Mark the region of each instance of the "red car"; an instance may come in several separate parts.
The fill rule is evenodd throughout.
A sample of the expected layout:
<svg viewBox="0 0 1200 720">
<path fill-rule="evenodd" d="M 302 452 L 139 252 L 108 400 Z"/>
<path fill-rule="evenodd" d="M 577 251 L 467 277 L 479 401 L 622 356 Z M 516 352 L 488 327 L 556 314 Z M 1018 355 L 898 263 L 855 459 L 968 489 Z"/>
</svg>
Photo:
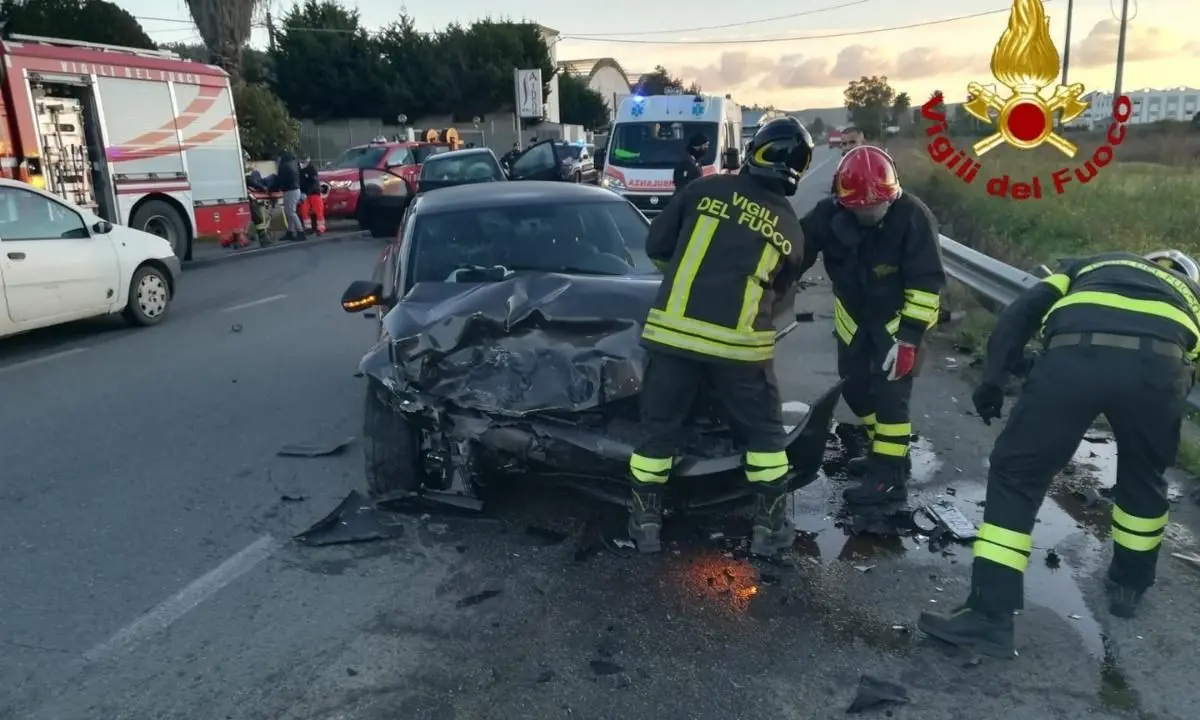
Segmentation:
<svg viewBox="0 0 1200 720">
<path fill-rule="evenodd" d="M 404 179 L 410 196 L 415 194 L 422 162 L 430 156 L 451 150 L 448 143 L 415 142 L 411 141 L 382 141 L 349 148 L 337 159 L 319 173 L 320 182 L 330 188 L 325 199 L 325 213 L 327 218 L 356 218 L 360 191 L 360 171 L 364 169 L 388 170 Z"/>
</svg>

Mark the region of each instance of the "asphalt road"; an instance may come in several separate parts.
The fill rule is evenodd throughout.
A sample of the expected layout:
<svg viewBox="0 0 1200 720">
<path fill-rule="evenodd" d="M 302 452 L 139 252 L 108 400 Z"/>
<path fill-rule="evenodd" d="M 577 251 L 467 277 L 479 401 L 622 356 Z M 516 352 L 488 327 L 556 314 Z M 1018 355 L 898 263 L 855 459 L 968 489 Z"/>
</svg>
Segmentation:
<svg viewBox="0 0 1200 720">
<path fill-rule="evenodd" d="M 1098 594 L 1107 545 L 1103 503 L 1089 507 L 1075 495 L 1112 480 L 1112 445 L 1089 441 L 1042 511 L 1026 610 L 1019 619 L 1021 658 L 975 664 L 915 633 L 915 618 L 926 607 L 949 607 L 965 595 L 970 554 L 965 547 L 931 552 L 923 540 L 852 537 L 833 524 L 842 485 L 835 470 L 797 495 L 793 512 L 803 532 L 792 567 L 759 566 L 742 559 L 715 533 L 739 531 L 721 518 L 677 522 L 667 552 L 653 559 L 587 551 L 585 523 L 612 519 L 587 501 L 518 491 L 487 520 L 412 516 L 399 540 L 310 549 L 290 541 L 363 483 L 357 446 L 340 456 L 304 460 L 275 455 L 285 443 L 339 440 L 359 433 L 363 382 L 352 374 L 373 333 L 369 321 L 341 313 L 337 299 L 350 279 L 369 277 L 381 244 L 364 240 L 321 245 L 189 271 L 171 318 L 159 327 L 133 332 L 113 323 L 92 323 L 0 343 L 0 503 L 0 719 L 9 720 L 465 720 L 537 718 L 703 720 L 841 718 L 862 673 L 904 684 L 913 699 L 890 716 L 911 719 L 1194 717 L 1198 572 L 1164 554 L 1160 582 L 1135 622 L 1109 618 Z M 967 414 L 970 370 L 949 346 L 932 351 L 915 395 L 916 481 L 925 499 L 943 496 L 978 520 L 987 452 L 996 432 Z M 808 400 L 835 381 L 828 287 L 819 283 L 798 298 L 798 308 L 817 313 L 779 349 L 778 373 L 787 399 Z M 1176 506 L 1168 549 L 1194 549 L 1198 510 L 1186 500 Z M 803 210 L 828 189 L 833 157 L 822 151 L 797 201 Z M 561 544 L 526 531 L 530 524 L 568 534 Z M 1057 570 L 1044 562 L 1052 547 L 1061 561 Z"/>
</svg>

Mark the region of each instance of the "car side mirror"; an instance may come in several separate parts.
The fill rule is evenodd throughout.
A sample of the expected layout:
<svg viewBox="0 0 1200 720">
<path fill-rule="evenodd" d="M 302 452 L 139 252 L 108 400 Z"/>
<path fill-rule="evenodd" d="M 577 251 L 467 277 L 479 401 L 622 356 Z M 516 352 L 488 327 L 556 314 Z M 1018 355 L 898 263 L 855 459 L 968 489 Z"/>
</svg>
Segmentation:
<svg viewBox="0 0 1200 720">
<path fill-rule="evenodd" d="M 359 313 L 380 305 L 388 305 L 387 300 L 383 295 L 383 288 L 382 283 L 361 280 L 352 282 L 343 294 L 341 302 L 344 311 L 348 313 Z"/>
<path fill-rule="evenodd" d="M 737 171 L 740 167 L 740 156 L 739 151 L 735 148 L 727 148 L 724 152 L 722 163 L 722 169 L 726 171 Z"/>
<path fill-rule="evenodd" d="M 113 226 L 109 221 L 102 219 L 93 224 L 92 231 L 97 234 L 107 234 L 112 232 Z"/>
</svg>

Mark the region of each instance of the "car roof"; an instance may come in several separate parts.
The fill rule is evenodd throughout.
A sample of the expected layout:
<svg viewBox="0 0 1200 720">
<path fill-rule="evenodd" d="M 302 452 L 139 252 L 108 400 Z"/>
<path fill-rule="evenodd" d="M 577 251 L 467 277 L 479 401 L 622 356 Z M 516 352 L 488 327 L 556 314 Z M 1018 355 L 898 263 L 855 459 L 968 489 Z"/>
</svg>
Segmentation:
<svg viewBox="0 0 1200 720">
<path fill-rule="evenodd" d="M 566 182 L 517 180 L 500 182 L 470 184 L 438 189 L 422 196 L 414 208 L 415 213 L 457 211 L 471 209 L 567 203 L 628 203 L 625 199 L 609 190 L 594 186 Z"/>
<path fill-rule="evenodd" d="M 487 154 L 495 158 L 494 152 L 488 148 L 469 148 L 439 153 L 426 160 L 426 164 L 435 160 L 439 161 L 464 157 L 472 155 Z"/>
</svg>

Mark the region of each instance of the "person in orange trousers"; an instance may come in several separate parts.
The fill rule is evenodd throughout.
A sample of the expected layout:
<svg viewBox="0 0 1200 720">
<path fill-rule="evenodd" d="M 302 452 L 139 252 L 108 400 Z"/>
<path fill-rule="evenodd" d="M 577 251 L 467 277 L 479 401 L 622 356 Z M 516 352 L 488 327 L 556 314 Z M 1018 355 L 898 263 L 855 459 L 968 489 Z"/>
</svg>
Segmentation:
<svg viewBox="0 0 1200 720">
<path fill-rule="evenodd" d="M 302 164 L 300 172 L 300 188 L 302 196 L 298 211 L 302 223 L 308 223 L 311 219 L 314 232 L 319 235 L 323 235 L 326 231 L 324 204 L 317 170 L 313 164 L 310 157 L 306 156 L 302 160 Z"/>
</svg>

